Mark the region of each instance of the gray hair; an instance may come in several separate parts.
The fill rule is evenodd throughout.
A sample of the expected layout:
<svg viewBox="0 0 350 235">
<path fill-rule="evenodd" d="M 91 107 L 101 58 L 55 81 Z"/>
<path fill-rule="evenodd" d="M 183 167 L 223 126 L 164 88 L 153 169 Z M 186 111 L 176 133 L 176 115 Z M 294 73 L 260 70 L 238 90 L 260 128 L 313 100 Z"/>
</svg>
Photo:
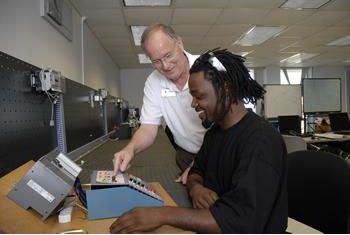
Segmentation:
<svg viewBox="0 0 350 235">
<path fill-rule="evenodd" d="M 177 35 L 172 27 L 159 23 L 155 23 L 157 24 L 153 24 L 147 27 L 143 33 L 141 39 L 141 44 L 142 48 L 145 42 L 153 32 L 160 31 L 161 31 L 175 41 L 178 39 L 178 35 Z"/>
</svg>

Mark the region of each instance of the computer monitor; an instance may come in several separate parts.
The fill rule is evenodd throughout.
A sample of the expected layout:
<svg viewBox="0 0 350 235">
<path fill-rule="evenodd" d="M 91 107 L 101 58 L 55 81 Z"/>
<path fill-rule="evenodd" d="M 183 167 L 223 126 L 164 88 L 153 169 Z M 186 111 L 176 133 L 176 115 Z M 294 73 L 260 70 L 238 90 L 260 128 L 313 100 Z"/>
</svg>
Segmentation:
<svg viewBox="0 0 350 235">
<path fill-rule="evenodd" d="M 289 133 L 294 132 L 297 134 L 301 134 L 301 120 L 300 116 L 296 115 L 287 115 L 285 116 L 278 116 L 278 118 L 279 130 L 281 134 L 291 134 Z"/>
<path fill-rule="evenodd" d="M 339 131 L 346 130 L 350 130 L 350 123 L 348 115 L 346 112 L 341 112 L 339 113 L 329 113 L 328 115 L 330 120 L 330 124 L 332 129 L 332 131 Z"/>
</svg>

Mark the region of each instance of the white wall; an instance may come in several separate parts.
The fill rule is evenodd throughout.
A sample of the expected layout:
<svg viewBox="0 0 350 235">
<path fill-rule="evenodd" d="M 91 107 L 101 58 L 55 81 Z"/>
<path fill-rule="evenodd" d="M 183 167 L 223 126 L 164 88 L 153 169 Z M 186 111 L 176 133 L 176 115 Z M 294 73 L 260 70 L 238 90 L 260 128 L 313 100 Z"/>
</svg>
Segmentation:
<svg viewBox="0 0 350 235">
<path fill-rule="evenodd" d="M 10 55 L 42 68 L 47 67 L 60 71 L 66 77 L 72 80 L 82 83 L 81 62 L 81 18 L 73 7 L 73 25 L 72 30 L 73 36 L 73 40 L 69 41 L 43 18 L 40 15 L 40 0 L 0 0 L 0 50 Z M 107 88 L 111 95 L 120 96 L 119 69 L 113 62 L 111 58 L 100 45 L 90 31 L 87 26 L 84 27 L 85 33 L 85 84 L 95 89 L 102 88 Z"/>
<path fill-rule="evenodd" d="M 144 68 L 142 69 L 122 69 L 120 70 L 121 92 L 121 96 L 129 101 L 129 106 L 135 106 L 140 108 L 141 110 L 143 99 L 143 95 L 144 85 L 146 80 L 148 76 L 154 69 L 150 68 Z"/>
</svg>

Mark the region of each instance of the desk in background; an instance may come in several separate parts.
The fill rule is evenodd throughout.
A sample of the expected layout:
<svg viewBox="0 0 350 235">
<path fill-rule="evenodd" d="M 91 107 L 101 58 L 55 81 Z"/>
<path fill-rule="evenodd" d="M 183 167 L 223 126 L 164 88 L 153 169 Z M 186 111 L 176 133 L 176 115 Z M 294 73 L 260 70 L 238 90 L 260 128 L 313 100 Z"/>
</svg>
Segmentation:
<svg viewBox="0 0 350 235">
<path fill-rule="evenodd" d="M 339 142 L 343 142 L 350 141 L 350 135 L 343 135 L 343 137 L 339 138 L 332 138 L 316 137 L 303 137 L 304 140 L 308 143 L 313 144 L 324 143 Z"/>
<path fill-rule="evenodd" d="M 58 223 L 58 215 L 51 215 L 47 220 L 42 221 L 39 213 L 31 209 L 26 210 L 19 206 L 9 199 L 8 199 L 6 195 L 12 188 L 25 174 L 34 164 L 34 161 L 30 161 L 1 178 L 0 179 L 0 230 L 7 233 L 60 233 L 69 230 L 78 229 L 82 229 L 90 233 L 109 233 L 109 227 L 115 219 L 115 218 L 97 220 L 88 220 L 87 215 L 83 210 L 77 207 L 73 207 L 72 222 L 62 224 Z M 159 183 L 151 183 L 156 192 L 163 198 L 165 206 L 175 206 L 177 205 Z M 185 231 L 181 229 L 170 226 L 163 226 L 151 233 L 188 233 L 191 231 Z"/>
</svg>

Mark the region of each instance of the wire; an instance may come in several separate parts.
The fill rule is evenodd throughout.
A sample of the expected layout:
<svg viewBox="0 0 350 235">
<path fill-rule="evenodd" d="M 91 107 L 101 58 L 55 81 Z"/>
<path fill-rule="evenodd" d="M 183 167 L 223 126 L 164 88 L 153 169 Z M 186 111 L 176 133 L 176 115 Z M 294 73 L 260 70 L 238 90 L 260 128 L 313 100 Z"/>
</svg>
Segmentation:
<svg viewBox="0 0 350 235">
<path fill-rule="evenodd" d="M 50 125 L 51 127 L 51 122 L 55 123 L 53 122 L 54 120 L 54 106 L 57 102 L 57 100 L 59 97 L 59 95 L 57 94 L 52 94 L 47 91 L 45 91 L 45 93 L 47 96 L 51 104 L 51 108 L 50 121 Z"/>
<path fill-rule="evenodd" d="M 87 213 L 88 211 L 86 208 L 81 205 L 77 203 L 74 203 L 73 205 L 81 209 L 85 212 Z"/>
</svg>

